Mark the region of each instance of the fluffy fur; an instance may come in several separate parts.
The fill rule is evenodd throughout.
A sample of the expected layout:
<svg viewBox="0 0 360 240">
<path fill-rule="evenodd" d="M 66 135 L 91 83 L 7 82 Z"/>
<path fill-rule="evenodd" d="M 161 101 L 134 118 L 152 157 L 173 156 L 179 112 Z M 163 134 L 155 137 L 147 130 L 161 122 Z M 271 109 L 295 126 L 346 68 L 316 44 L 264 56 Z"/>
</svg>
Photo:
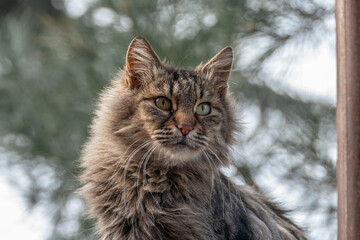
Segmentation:
<svg viewBox="0 0 360 240">
<path fill-rule="evenodd" d="M 147 41 L 141 37 L 136 37 L 130 44 L 126 59 L 126 67 L 101 95 L 97 111 L 91 127 L 91 135 L 83 150 L 82 159 L 83 172 L 81 178 L 83 184 L 82 193 L 89 207 L 91 215 L 97 219 L 99 230 L 104 240 L 133 239 L 131 240 L 177 239 L 306 239 L 301 229 L 284 216 L 285 212 L 269 201 L 264 195 L 244 186 L 237 186 L 221 173 L 220 167 L 229 164 L 228 150 L 234 139 L 234 134 L 238 128 L 235 118 L 235 110 L 232 98 L 228 92 L 228 81 L 233 58 L 231 47 L 226 47 L 207 63 L 192 70 L 185 70 L 172 67 L 161 62 Z M 171 110 L 165 111 L 156 106 L 156 97 L 166 97 L 172 104 Z M 211 112 L 204 116 L 197 114 L 196 109 L 200 103 L 210 104 Z"/>
</svg>

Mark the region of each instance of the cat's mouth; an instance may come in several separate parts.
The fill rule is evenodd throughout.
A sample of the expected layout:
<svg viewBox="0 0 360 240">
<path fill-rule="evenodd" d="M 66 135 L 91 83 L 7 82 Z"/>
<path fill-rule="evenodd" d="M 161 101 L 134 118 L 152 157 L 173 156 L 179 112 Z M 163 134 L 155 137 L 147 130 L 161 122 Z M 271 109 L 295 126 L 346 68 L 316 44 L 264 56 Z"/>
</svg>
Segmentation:
<svg viewBox="0 0 360 240">
<path fill-rule="evenodd" d="M 194 150 L 190 143 L 189 142 L 186 138 L 187 137 L 184 137 L 180 139 L 177 139 L 177 142 L 174 138 L 175 141 L 170 142 L 170 141 L 164 144 L 163 142 L 164 146 L 170 149 L 168 150 L 182 150 L 180 151 L 189 150 Z"/>
<path fill-rule="evenodd" d="M 193 139 L 197 137 L 189 134 L 189 135 L 184 136 L 174 135 L 167 134 L 169 135 L 160 134 L 162 135 L 154 135 L 153 139 L 154 139 L 155 144 L 161 146 L 162 149 L 166 150 L 167 154 L 172 156 L 174 159 L 184 155 L 184 154 L 192 157 L 196 156 L 193 154 L 197 154 L 202 151 L 201 150 L 205 144 L 198 139 Z"/>
<path fill-rule="evenodd" d="M 183 138 L 183 139 L 176 143 L 175 146 L 177 149 L 181 150 L 185 150 L 196 151 L 197 149 L 189 143 L 186 139 L 187 138 Z"/>
<path fill-rule="evenodd" d="M 178 141 L 177 145 L 188 146 L 188 145 L 185 140 L 185 138 L 184 138 L 179 142 Z"/>
<path fill-rule="evenodd" d="M 187 148 L 190 149 L 192 149 L 191 145 L 189 143 L 186 138 L 183 138 L 179 139 L 173 139 L 173 141 L 159 142 L 158 143 L 164 147 L 168 148 L 170 150 L 179 149 L 183 150 Z"/>
<path fill-rule="evenodd" d="M 170 146 L 171 149 L 180 150 L 191 149 L 191 147 L 189 145 L 186 141 L 186 139 L 185 141 L 184 139 L 180 141 L 172 144 Z"/>
</svg>

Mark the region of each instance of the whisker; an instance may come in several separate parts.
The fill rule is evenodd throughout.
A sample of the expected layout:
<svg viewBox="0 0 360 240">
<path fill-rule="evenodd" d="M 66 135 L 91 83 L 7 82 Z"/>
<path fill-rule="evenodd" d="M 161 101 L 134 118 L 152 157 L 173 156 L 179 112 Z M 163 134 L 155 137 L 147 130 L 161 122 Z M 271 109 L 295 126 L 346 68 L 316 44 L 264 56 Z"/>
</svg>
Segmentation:
<svg viewBox="0 0 360 240">
<path fill-rule="evenodd" d="M 112 175 L 110 176 L 109 180 L 106 184 L 106 185 L 101 193 L 101 195 L 104 194 L 105 189 L 108 189 L 109 185 L 111 182 L 111 181 L 119 172 L 121 170 L 122 164 L 118 164 L 117 166 L 116 164 L 116 168 Z M 125 151 L 119 159 L 120 159 L 121 162 L 121 160 L 125 155 L 130 148 L 136 143 L 140 140 L 137 140 L 133 142 Z M 105 202 L 105 204 L 108 202 L 111 196 L 110 194 L 109 196 Z"/>
<path fill-rule="evenodd" d="M 171 135 L 174 133 L 172 132 L 161 132 L 157 133 L 153 133 L 156 135 Z"/>
<path fill-rule="evenodd" d="M 191 139 L 191 143 L 192 142 L 199 145 L 206 147 L 207 146 L 207 142 L 201 141 L 195 139 Z"/>
<path fill-rule="evenodd" d="M 149 159 L 152 154 L 158 146 L 156 146 L 158 145 L 154 146 L 150 154 L 146 159 L 145 164 L 144 162 L 143 175 L 143 179 L 147 180 L 146 179 L 146 167 Z"/>
<path fill-rule="evenodd" d="M 179 139 L 183 137 L 178 136 L 155 136 L 155 139 L 159 140 L 166 139 Z"/>
<path fill-rule="evenodd" d="M 140 163 L 139 163 L 136 175 L 137 175 L 137 179 L 136 184 L 137 188 L 137 192 L 139 195 L 139 185 L 140 185 L 139 183 L 141 167 L 145 160 L 145 159 L 148 160 L 153 152 L 156 148 L 158 146 L 152 146 L 143 156 L 141 159 Z"/>
<path fill-rule="evenodd" d="M 175 144 L 181 141 L 181 139 L 179 138 L 174 138 L 176 137 L 172 138 L 171 138 L 163 140 L 155 140 L 159 143 L 166 144 L 166 143 L 171 144 Z"/>
<path fill-rule="evenodd" d="M 123 184 L 124 182 L 123 191 L 123 196 L 125 208 L 126 206 L 126 177 L 128 169 L 130 163 L 132 158 L 142 149 L 151 143 L 150 139 L 149 141 L 146 142 L 137 147 L 128 157 L 125 162 L 127 163 L 123 173 Z"/>
<path fill-rule="evenodd" d="M 223 163 L 216 153 L 212 150 L 211 149 L 209 146 L 208 149 L 216 158 L 219 162 L 221 165 Z"/>
<path fill-rule="evenodd" d="M 173 130 L 170 128 L 163 128 L 161 129 L 157 129 L 153 131 L 153 133 L 164 132 L 168 132 Z"/>
<path fill-rule="evenodd" d="M 140 140 L 137 140 L 133 142 L 125 151 L 120 158 L 120 160 L 124 157 L 127 152 L 133 145 L 139 141 Z M 114 173 L 110 178 L 111 179 L 120 171 L 121 167 L 121 165 L 119 164 L 115 172 L 114 171 L 115 175 Z"/>
<path fill-rule="evenodd" d="M 170 137 L 157 137 L 157 136 L 153 139 L 158 140 L 167 140 L 172 138 Z"/>
<path fill-rule="evenodd" d="M 193 137 L 200 140 L 204 140 L 205 142 L 206 138 L 207 137 L 197 136 L 199 135 L 194 135 Z"/>
<path fill-rule="evenodd" d="M 221 190 L 221 194 L 223 199 L 222 203 L 223 201 L 223 216 L 225 219 L 225 201 L 224 190 L 221 179 L 220 173 L 221 172 L 217 171 L 217 174 L 219 178 Z M 216 153 L 212 150 L 211 149 L 210 147 L 206 148 L 213 154 L 220 163 L 221 164 L 222 162 Z"/>
<path fill-rule="evenodd" d="M 200 130 L 196 133 L 200 136 L 205 136 L 205 132 L 202 130 Z"/>
<path fill-rule="evenodd" d="M 159 146 L 160 147 L 160 151 L 158 153 L 158 157 L 157 155 L 158 160 L 162 159 L 160 157 L 163 150 L 164 149 Z"/>
<path fill-rule="evenodd" d="M 148 185 L 149 189 L 149 192 L 159 208 L 161 209 L 161 207 L 159 203 L 154 196 L 150 188 L 150 186 L 147 181 L 146 174 L 146 169 L 148 161 L 150 158 L 150 157 L 155 150 L 158 146 L 157 147 L 156 145 L 150 154 L 147 158 L 144 164 L 143 175 L 144 180 L 145 178 L 145 184 Z M 162 149 L 161 147 L 160 152 Z"/>
<path fill-rule="evenodd" d="M 210 208 L 212 205 L 212 197 L 214 186 L 214 169 L 212 168 L 212 164 L 210 159 L 207 154 L 203 149 L 202 151 L 204 154 L 209 163 L 209 165 L 211 169 L 211 174 L 212 174 L 211 178 L 211 182 L 210 197 Z"/>
</svg>

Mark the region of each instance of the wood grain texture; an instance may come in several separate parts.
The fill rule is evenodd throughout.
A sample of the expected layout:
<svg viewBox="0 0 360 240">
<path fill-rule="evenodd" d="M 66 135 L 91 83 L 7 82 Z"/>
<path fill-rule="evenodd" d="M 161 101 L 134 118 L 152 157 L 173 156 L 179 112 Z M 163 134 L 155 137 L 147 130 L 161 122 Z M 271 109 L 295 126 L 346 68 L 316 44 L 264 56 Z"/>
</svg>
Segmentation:
<svg viewBox="0 0 360 240">
<path fill-rule="evenodd" d="M 338 145 L 337 180 L 338 188 L 338 240 L 360 240 L 360 1 L 354 0 L 336 0 L 337 51 L 337 123 Z"/>
</svg>

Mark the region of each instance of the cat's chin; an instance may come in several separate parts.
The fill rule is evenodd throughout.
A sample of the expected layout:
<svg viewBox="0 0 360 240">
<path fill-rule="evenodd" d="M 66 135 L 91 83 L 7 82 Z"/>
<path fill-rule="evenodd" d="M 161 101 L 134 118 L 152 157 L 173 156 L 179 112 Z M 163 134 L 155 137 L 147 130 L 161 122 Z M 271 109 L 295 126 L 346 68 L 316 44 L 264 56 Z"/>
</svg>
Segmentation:
<svg viewBox="0 0 360 240">
<path fill-rule="evenodd" d="M 164 147 L 163 150 L 162 150 L 166 160 L 170 162 L 168 164 L 172 165 L 176 165 L 190 161 L 199 158 L 199 156 L 201 152 L 200 150 L 195 150 L 189 147 L 188 145 L 184 144 L 177 144 L 170 147 Z"/>
</svg>

